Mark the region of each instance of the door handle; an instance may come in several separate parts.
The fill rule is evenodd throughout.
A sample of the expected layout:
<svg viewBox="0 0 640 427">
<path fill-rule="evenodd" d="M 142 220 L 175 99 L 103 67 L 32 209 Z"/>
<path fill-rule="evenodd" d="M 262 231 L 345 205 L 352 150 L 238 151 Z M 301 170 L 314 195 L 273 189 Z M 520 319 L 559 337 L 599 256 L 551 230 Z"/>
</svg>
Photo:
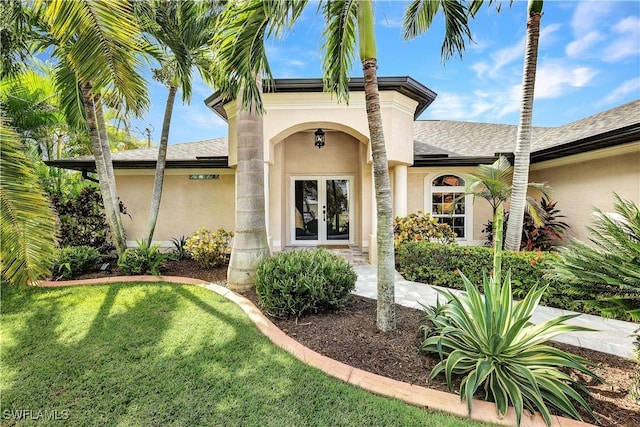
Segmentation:
<svg viewBox="0 0 640 427">
<path fill-rule="evenodd" d="M 326 206 L 323 206 L 323 221 L 327 222 L 326 221 Z"/>
</svg>

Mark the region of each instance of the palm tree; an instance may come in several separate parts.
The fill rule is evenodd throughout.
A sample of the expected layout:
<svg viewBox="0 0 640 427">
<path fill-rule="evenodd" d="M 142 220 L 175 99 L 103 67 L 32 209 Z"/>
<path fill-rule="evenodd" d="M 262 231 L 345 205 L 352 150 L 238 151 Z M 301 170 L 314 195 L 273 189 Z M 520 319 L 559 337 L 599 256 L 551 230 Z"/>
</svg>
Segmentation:
<svg viewBox="0 0 640 427">
<path fill-rule="evenodd" d="M 81 124 L 88 128 L 108 224 L 118 253 L 123 252 L 126 246 L 121 219 L 113 169 L 102 108 L 101 92 L 108 87 L 112 89 L 123 99 L 128 111 L 139 114 L 149 105 L 145 82 L 138 71 L 141 65 L 139 54 L 147 47 L 140 41 L 140 32 L 133 14 L 132 3 L 124 0 L 108 1 L 93 0 L 82 2 L 71 2 L 63 0 L 37 1 L 30 6 L 41 19 L 39 23 L 49 42 L 42 45 L 53 47 L 53 56 L 57 58 L 56 80 L 67 115 L 73 123 Z"/>
<path fill-rule="evenodd" d="M 377 327 L 384 332 L 395 330 L 395 263 L 393 237 L 393 216 L 388 165 L 380 108 L 380 100 L 377 79 L 377 53 L 375 33 L 375 19 L 372 1 L 341 1 L 326 1 L 322 12 L 326 21 L 323 66 L 325 78 L 325 87 L 330 91 L 336 93 L 341 100 L 348 100 L 348 78 L 357 39 L 360 60 L 363 68 L 365 101 L 373 161 L 374 186 L 376 198 L 377 231 Z"/>
<path fill-rule="evenodd" d="M 501 155 L 492 165 L 478 165 L 475 173 L 466 175 L 465 178 L 466 183 L 465 194 L 471 194 L 475 197 L 481 197 L 488 201 L 492 208 L 493 216 L 493 238 L 494 246 L 499 241 L 502 245 L 502 222 L 504 207 L 504 202 L 510 198 L 513 190 L 512 181 L 512 168 L 508 159 Z M 527 210 L 536 224 L 542 224 L 543 220 L 542 216 L 544 213 L 536 200 L 527 196 L 526 205 Z M 527 187 L 531 187 L 539 191 L 546 196 L 547 185 L 538 183 L 527 183 Z M 500 226 L 500 235 L 496 235 L 498 226 Z M 498 216 L 500 219 L 500 225 L 495 221 Z"/>
<path fill-rule="evenodd" d="M 282 34 L 300 15 L 307 1 L 275 2 L 265 2 L 261 0 L 248 0 L 229 3 L 220 15 L 213 43 L 216 59 L 214 80 L 220 92 L 230 99 L 236 99 L 238 104 L 237 127 L 236 208 L 235 232 L 227 277 L 228 286 L 234 290 L 246 290 L 255 286 L 256 269 L 260 260 L 270 255 L 266 232 L 265 209 L 262 103 L 262 77 L 263 71 L 271 80 L 271 74 L 265 51 L 265 39 Z"/>
<path fill-rule="evenodd" d="M 209 46 L 214 33 L 213 27 L 218 11 L 218 2 L 205 2 L 190 0 L 175 2 L 169 2 L 162 0 L 154 0 L 148 4 L 139 3 L 138 15 L 146 32 L 156 39 L 165 52 L 160 68 L 154 70 L 154 79 L 164 84 L 168 90 L 155 174 L 154 185 L 145 240 L 149 246 L 152 242 L 161 201 L 169 133 L 175 99 L 178 89 L 182 90 L 182 102 L 190 102 L 192 91 L 192 72 L 195 67 L 205 82 L 212 83 L 211 71 L 212 63 Z"/>
<path fill-rule="evenodd" d="M 33 173 L 31 163 L 24 153 L 24 148 L 17 133 L 10 129 L 4 115 L 0 112 L 0 171 L 0 239 L 2 243 L 0 251 L 0 266 L 2 278 L 7 280 L 12 285 L 23 286 L 36 282 L 48 274 L 56 243 L 55 217 L 47 199 L 39 185 L 37 176 Z"/>
<path fill-rule="evenodd" d="M 515 152 L 513 180 L 513 187 L 510 205 L 510 211 L 505 240 L 505 249 L 516 251 L 520 249 L 525 208 L 530 159 L 531 128 L 538 52 L 538 45 L 543 4 L 543 0 L 529 0 L 523 77 L 521 107 Z"/>
</svg>

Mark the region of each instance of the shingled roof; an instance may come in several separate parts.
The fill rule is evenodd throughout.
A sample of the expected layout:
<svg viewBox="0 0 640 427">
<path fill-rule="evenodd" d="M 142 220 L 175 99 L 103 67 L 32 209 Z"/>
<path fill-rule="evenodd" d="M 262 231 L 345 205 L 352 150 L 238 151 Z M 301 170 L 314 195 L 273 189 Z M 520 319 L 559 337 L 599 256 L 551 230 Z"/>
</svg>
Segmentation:
<svg viewBox="0 0 640 427">
<path fill-rule="evenodd" d="M 414 157 L 416 166 L 467 164 L 482 163 L 489 161 L 500 153 L 512 153 L 515 145 L 517 133 L 517 125 L 511 125 L 439 120 L 414 121 Z M 533 127 L 531 141 L 532 163 L 640 140 L 640 99 L 559 127 Z"/>
<path fill-rule="evenodd" d="M 414 121 L 414 166 L 450 165 L 474 165 L 491 162 L 499 154 L 512 154 L 516 139 L 517 125 L 510 125 L 441 120 Z M 640 141 L 640 99 L 559 127 L 533 127 L 532 132 L 532 149 L 531 162 L 534 163 L 632 142 Z M 167 157 L 167 168 L 213 168 L 228 167 L 228 138 L 217 138 L 168 146 Z M 114 168 L 155 168 L 158 147 L 153 147 L 112 153 Z M 45 162 L 49 165 L 76 170 L 95 170 L 93 155 L 84 157 Z"/>
</svg>

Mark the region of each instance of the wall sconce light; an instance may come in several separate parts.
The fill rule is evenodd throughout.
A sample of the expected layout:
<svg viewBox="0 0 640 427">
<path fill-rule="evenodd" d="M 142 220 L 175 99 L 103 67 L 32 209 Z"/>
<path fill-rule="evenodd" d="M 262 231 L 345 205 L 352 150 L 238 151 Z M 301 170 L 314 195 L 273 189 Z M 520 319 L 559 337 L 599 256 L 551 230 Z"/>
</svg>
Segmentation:
<svg viewBox="0 0 640 427">
<path fill-rule="evenodd" d="M 314 132 L 315 138 L 315 146 L 319 148 L 318 149 L 322 148 L 325 144 L 325 132 L 320 128 L 319 128 Z"/>
</svg>

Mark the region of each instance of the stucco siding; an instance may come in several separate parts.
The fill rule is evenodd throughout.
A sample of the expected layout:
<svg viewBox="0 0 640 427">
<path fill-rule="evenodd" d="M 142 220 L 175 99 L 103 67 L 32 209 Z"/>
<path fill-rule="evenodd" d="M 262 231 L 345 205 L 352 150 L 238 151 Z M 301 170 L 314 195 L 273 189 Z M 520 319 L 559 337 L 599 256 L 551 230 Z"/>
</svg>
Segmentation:
<svg viewBox="0 0 640 427">
<path fill-rule="evenodd" d="M 166 242 L 183 235 L 188 237 L 195 231 L 206 225 L 212 231 L 221 227 L 230 230 L 234 230 L 235 204 L 235 175 L 228 170 L 221 171 L 203 170 L 170 170 L 165 177 L 163 195 L 153 241 Z M 125 215 L 122 217 L 127 241 L 131 243 L 141 239 L 145 236 L 153 186 L 153 171 L 134 171 L 118 170 L 116 174 L 116 181 L 120 199 L 126 206 L 131 218 Z M 189 174 L 219 174 L 219 180 L 189 180 Z"/>
<path fill-rule="evenodd" d="M 530 182 L 547 182 L 551 188 L 551 199 L 558 202 L 557 207 L 566 218 L 564 219 L 571 227 L 566 234 L 572 236 L 587 242 L 589 236 L 587 228 L 591 223 L 593 218 L 592 214 L 594 206 L 605 212 L 612 212 L 614 203 L 614 192 L 623 198 L 629 199 L 640 205 L 640 151 L 620 155 L 593 159 L 573 164 L 569 164 L 530 171 Z"/>
</svg>

